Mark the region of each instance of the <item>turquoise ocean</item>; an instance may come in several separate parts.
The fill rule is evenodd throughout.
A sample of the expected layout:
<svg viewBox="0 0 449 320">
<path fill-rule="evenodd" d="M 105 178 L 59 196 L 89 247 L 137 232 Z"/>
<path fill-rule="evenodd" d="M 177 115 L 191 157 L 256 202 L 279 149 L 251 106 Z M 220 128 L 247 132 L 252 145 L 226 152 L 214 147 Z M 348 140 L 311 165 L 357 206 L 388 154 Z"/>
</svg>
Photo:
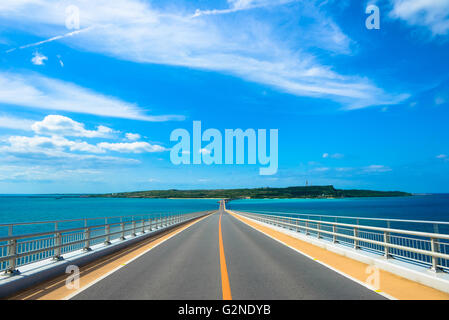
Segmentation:
<svg viewBox="0 0 449 320">
<path fill-rule="evenodd" d="M 173 214 L 182 214 L 201 211 L 215 210 L 219 207 L 218 200 L 208 199 L 139 199 L 117 198 L 88 198 L 75 195 L 24 195 L 18 196 L 0 195 L 0 236 L 6 236 L 8 232 L 6 225 L 2 228 L 1 224 L 46 221 L 81 219 L 89 219 L 86 225 L 97 225 L 105 223 L 104 217 L 126 217 L 123 221 L 132 221 L 132 215 L 136 219 L 151 217 L 158 217 Z M 14 226 L 13 235 L 49 231 L 54 229 L 53 223 L 22 226 Z M 84 226 L 84 221 L 69 222 L 59 223 L 58 228 L 63 229 L 80 227 Z M 108 219 L 108 223 L 121 221 L 117 218 Z"/>
<path fill-rule="evenodd" d="M 242 200 L 232 201 L 227 208 L 235 210 L 278 215 L 294 216 L 300 214 L 302 218 L 321 219 L 325 221 L 333 221 L 337 220 L 348 223 L 361 223 L 369 225 L 386 227 L 387 225 L 379 221 L 371 221 L 360 219 L 341 219 L 333 217 L 356 217 L 382 219 L 419 220 L 449 222 L 449 194 L 430 194 L 426 195 L 417 195 L 406 197 L 383 197 L 361 198 L 329 199 L 293 199 L 283 200 L 279 199 L 253 200 Z M 437 231 L 434 224 L 422 224 L 395 222 L 391 222 L 390 228 L 409 229 L 420 231 L 449 233 L 449 224 L 445 225 L 439 225 Z"/>
<path fill-rule="evenodd" d="M 134 199 L 112 198 L 85 198 L 77 196 L 45 195 L 27 195 L 19 196 L 1 195 L 0 200 L 0 224 L 41 221 L 93 218 L 117 216 L 162 215 L 174 213 L 180 214 L 199 211 L 218 209 L 218 200 L 210 199 Z M 321 199 L 294 199 L 236 200 L 229 203 L 227 208 L 243 211 L 252 211 L 282 215 L 297 215 L 295 214 L 334 216 L 378 218 L 441 221 L 449 222 L 449 194 L 433 194 L 431 195 L 417 195 L 410 197 L 373 198 Z M 23 227 L 15 227 L 14 234 L 34 232 L 53 228 L 52 224 Z M 62 229 L 79 225 L 79 223 L 68 223 L 58 226 Z M 101 223 L 101 219 L 89 221 L 93 225 Z M 4 235 L 7 231 L 4 226 L 0 231 L 0 235 Z"/>
</svg>

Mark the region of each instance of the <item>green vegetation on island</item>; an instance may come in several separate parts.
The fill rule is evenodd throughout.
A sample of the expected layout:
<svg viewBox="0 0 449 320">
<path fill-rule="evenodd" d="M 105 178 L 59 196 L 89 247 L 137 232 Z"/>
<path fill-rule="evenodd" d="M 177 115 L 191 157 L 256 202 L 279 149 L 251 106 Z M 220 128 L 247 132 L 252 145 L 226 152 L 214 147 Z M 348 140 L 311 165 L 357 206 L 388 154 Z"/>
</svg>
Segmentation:
<svg viewBox="0 0 449 320">
<path fill-rule="evenodd" d="M 210 190 L 206 189 L 200 190 L 179 190 L 175 189 L 165 190 L 157 190 L 132 192 L 114 193 L 98 195 L 90 195 L 90 197 L 103 197 L 126 198 L 206 198 L 229 199 L 278 199 L 301 198 L 336 198 L 359 197 L 388 197 L 411 196 L 410 193 L 395 191 L 348 190 L 336 189 L 331 185 L 329 186 L 301 186 L 281 188 L 272 188 L 268 187 L 264 188 L 242 189 L 216 189 Z"/>
</svg>

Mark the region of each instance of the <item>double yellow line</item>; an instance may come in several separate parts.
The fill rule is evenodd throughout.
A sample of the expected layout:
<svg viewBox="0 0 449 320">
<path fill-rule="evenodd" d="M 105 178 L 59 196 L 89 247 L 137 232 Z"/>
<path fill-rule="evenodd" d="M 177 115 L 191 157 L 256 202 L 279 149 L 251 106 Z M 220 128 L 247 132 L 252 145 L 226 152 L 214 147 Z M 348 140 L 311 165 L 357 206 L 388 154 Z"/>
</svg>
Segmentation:
<svg viewBox="0 0 449 320">
<path fill-rule="evenodd" d="M 221 226 L 222 212 L 220 213 L 219 222 L 219 240 L 220 262 L 221 273 L 222 287 L 222 294 L 223 300 L 232 300 L 231 289 L 230 287 L 228 274 L 225 255 L 224 251 Z"/>
</svg>

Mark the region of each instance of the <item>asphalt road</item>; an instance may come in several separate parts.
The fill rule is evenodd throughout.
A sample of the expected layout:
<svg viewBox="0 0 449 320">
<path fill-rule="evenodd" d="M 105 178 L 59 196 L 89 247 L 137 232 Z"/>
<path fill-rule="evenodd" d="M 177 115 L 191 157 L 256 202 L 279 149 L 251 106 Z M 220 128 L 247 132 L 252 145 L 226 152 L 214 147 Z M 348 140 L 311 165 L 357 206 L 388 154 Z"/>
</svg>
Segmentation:
<svg viewBox="0 0 449 320">
<path fill-rule="evenodd" d="M 385 299 L 384 297 L 302 255 L 255 230 L 228 214 L 223 212 L 221 224 L 223 242 L 232 299 Z M 219 225 L 220 211 L 200 221 L 93 285 L 71 299 L 110 299 L 114 300 L 129 299 L 201 299 L 222 299 L 222 275 L 220 267 L 219 244 Z"/>
</svg>

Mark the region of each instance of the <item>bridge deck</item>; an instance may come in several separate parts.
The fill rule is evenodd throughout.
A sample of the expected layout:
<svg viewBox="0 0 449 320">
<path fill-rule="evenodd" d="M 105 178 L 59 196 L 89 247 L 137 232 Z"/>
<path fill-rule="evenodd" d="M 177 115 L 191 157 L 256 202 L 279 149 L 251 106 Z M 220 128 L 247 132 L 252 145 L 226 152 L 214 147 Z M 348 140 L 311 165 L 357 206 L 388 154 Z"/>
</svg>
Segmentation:
<svg viewBox="0 0 449 320">
<path fill-rule="evenodd" d="M 74 299 L 220 299 L 232 296 L 232 299 L 385 299 L 385 297 L 276 241 L 245 223 L 243 218 L 238 219 L 220 208 L 217 212 L 187 226 L 183 227 L 183 231 L 175 230 L 147 248 L 141 248 L 139 255 L 120 257 L 121 266 L 117 269 L 117 258 L 113 262 L 104 262 L 101 270 L 96 272 L 82 272 L 81 289 L 74 294 L 64 286 L 65 278 L 56 279 L 54 283 L 20 295 L 14 298 L 47 299 L 69 298 Z M 133 260 L 123 266 L 123 259 Z M 220 245 L 225 255 L 220 256 Z M 449 295 L 441 293 L 446 300 Z M 220 232 L 223 238 L 220 243 Z M 108 276 L 103 275 L 109 270 Z"/>
<path fill-rule="evenodd" d="M 237 299 L 382 299 L 383 297 L 368 289 L 328 269 L 261 234 L 228 214 L 222 216 L 222 233 L 232 298 Z M 151 251 L 75 296 L 74 299 L 222 299 L 222 292 L 219 249 L 219 221 L 221 212 L 217 212 L 194 225 Z"/>
</svg>

